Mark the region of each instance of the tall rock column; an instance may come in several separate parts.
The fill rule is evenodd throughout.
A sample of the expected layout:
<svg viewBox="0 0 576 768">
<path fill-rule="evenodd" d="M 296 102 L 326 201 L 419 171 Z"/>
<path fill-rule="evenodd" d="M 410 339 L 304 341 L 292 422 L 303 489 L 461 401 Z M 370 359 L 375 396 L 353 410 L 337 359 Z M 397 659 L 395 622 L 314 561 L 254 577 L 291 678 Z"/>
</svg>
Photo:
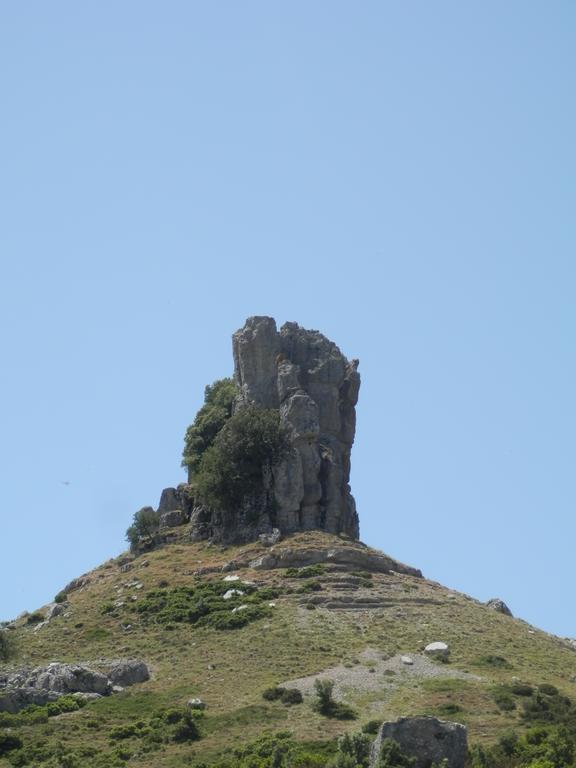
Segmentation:
<svg viewBox="0 0 576 768">
<path fill-rule="evenodd" d="M 274 469 L 272 481 L 277 510 L 271 514 L 270 523 L 285 532 L 320 528 L 333 533 L 345 533 L 356 539 L 359 535 L 358 517 L 349 484 L 351 450 L 355 433 L 355 411 L 360 383 L 356 360 L 348 361 L 336 345 L 317 331 L 304 329 L 295 323 L 285 323 L 278 332 L 273 317 L 251 317 L 233 337 L 235 378 L 239 391 L 237 408 L 249 403 L 266 408 L 279 408 L 281 420 L 290 434 L 292 446 L 289 456 Z"/>
</svg>

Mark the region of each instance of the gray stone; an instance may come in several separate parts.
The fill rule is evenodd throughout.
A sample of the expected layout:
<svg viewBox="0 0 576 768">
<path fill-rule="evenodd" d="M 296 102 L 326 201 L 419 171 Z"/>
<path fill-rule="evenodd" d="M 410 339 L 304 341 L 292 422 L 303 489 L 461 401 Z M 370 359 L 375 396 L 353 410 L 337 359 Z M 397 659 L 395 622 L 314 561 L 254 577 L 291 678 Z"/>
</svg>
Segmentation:
<svg viewBox="0 0 576 768">
<path fill-rule="evenodd" d="M 443 642 L 436 641 L 429 644 L 425 647 L 424 652 L 427 656 L 438 659 L 443 660 L 448 660 L 450 652 L 449 646 Z"/>
<path fill-rule="evenodd" d="M 181 509 L 181 501 L 177 489 L 170 487 L 162 490 L 157 512 L 161 515 L 163 513 Z"/>
<path fill-rule="evenodd" d="M 266 546 L 273 546 L 277 544 L 281 539 L 281 533 L 278 528 L 274 528 L 271 532 L 267 533 L 260 534 L 259 539 L 260 543 Z"/>
<path fill-rule="evenodd" d="M 358 569 L 383 573 L 397 572 L 419 577 L 423 576 L 421 571 L 394 560 L 387 556 L 357 545 L 343 546 L 329 548 L 294 548 L 286 547 L 274 550 L 250 562 L 250 568 L 257 570 L 271 570 L 279 568 L 303 567 L 321 563 L 351 566 Z"/>
<path fill-rule="evenodd" d="M 0 675 L 0 711 L 15 713 L 32 704 L 43 705 L 62 696 L 72 694 L 88 699 L 97 698 L 111 694 L 115 687 L 122 687 L 149 680 L 149 672 L 145 663 L 138 660 L 118 660 L 111 662 L 97 664 L 106 670 L 106 674 L 85 665 L 54 662 L 44 667 L 24 668 Z"/>
<path fill-rule="evenodd" d="M 498 598 L 492 598 L 486 602 L 486 606 L 492 610 L 499 613 L 512 617 L 513 615 L 511 611 L 504 601 Z"/>
<path fill-rule="evenodd" d="M 125 687 L 144 682 L 150 678 L 150 673 L 147 665 L 144 661 L 136 659 L 120 659 L 111 663 L 106 670 L 108 678 L 113 685 Z"/>
<path fill-rule="evenodd" d="M 384 722 L 380 728 L 376 739 L 373 745 L 370 761 L 370 768 L 376 768 L 383 740 L 389 738 L 397 742 L 405 754 L 415 759 L 414 768 L 429 768 L 433 764 L 441 764 L 445 759 L 449 768 L 464 768 L 467 755 L 467 731 L 466 727 L 458 723 L 442 721 L 435 718 L 422 716 L 402 718 L 394 722 Z"/>
<path fill-rule="evenodd" d="M 46 620 L 49 621 L 58 616 L 64 614 L 68 607 L 68 603 L 65 602 L 61 603 L 53 603 L 49 605 L 46 614 Z"/>
<path fill-rule="evenodd" d="M 186 514 L 180 509 L 175 509 L 164 512 L 160 514 L 160 523 L 159 521 L 160 528 L 166 528 L 179 526 L 185 524 L 187 520 Z"/>
</svg>

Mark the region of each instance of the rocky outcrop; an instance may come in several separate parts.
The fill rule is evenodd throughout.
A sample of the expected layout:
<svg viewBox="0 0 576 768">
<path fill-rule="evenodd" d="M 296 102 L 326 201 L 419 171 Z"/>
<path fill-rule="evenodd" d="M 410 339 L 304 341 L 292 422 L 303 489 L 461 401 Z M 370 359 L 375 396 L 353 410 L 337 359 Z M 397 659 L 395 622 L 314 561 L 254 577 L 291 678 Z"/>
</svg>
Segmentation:
<svg viewBox="0 0 576 768">
<path fill-rule="evenodd" d="M 507 616 L 512 617 L 513 615 L 510 609 L 505 602 L 498 598 L 492 598 L 486 602 L 486 606 L 492 610 L 496 612 L 501 613 Z"/>
<path fill-rule="evenodd" d="M 375 768 L 378 764 L 383 741 L 388 738 L 392 739 L 398 743 L 401 749 L 406 755 L 415 759 L 414 768 L 430 768 L 431 764 L 441 765 L 445 759 L 447 768 L 464 768 L 467 755 L 467 728 L 459 723 L 443 721 L 429 716 L 402 718 L 394 722 L 385 722 L 381 726 L 373 746 L 370 762 L 370 768 Z"/>
<path fill-rule="evenodd" d="M 353 569 L 384 573 L 396 572 L 411 575 L 417 577 L 422 577 L 421 571 L 399 562 L 385 555 L 369 549 L 361 549 L 356 546 L 342 546 L 327 548 L 279 548 L 250 562 L 249 567 L 258 570 L 270 570 L 278 568 L 299 568 L 322 563 L 346 566 Z"/>
<path fill-rule="evenodd" d="M 91 698 L 109 695 L 118 686 L 126 686 L 145 681 L 149 678 L 148 666 L 140 660 L 118 660 L 103 665 L 107 670 L 102 672 L 82 664 L 67 664 L 55 662 L 46 666 L 32 669 L 26 668 L 0 675 L 0 711 L 15 713 L 32 704 L 43 705 L 64 695 L 75 694 Z"/>
<path fill-rule="evenodd" d="M 265 482 L 268 501 L 251 515 L 252 521 L 240 520 L 196 506 L 190 512 L 192 539 L 249 540 L 278 528 L 282 535 L 302 530 L 320 529 L 337 534 L 343 533 L 355 539 L 359 536 L 358 516 L 349 484 L 351 450 L 355 433 L 355 411 L 360 383 L 357 360 L 348 361 L 335 344 L 317 331 L 304 329 L 292 322 L 284 324 L 279 331 L 272 317 L 251 317 L 233 336 L 234 376 L 238 389 L 235 411 L 248 405 L 277 410 L 290 438 L 290 452 L 273 470 Z"/>
</svg>

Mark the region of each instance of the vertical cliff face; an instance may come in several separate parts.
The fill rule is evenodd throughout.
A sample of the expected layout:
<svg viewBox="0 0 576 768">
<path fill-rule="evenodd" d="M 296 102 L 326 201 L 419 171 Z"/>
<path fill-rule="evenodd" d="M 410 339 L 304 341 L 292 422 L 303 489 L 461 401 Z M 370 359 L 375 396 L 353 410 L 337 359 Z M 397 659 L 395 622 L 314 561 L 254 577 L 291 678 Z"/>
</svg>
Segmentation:
<svg viewBox="0 0 576 768">
<path fill-rule="evenodd" d="M 344 533 L 356 539 L 359 535 L 358 517 L 349 484 L 351 450 L 355 433 L 355 411 L 360 383 L 356 360 L 348 361 L 336 345 L 317 331 L 304 329 L 295 323 L 285 323 L 278 332 L 274 319 L 269 317 L 251 317 L 233 337 L 235 377 L 239 392 L 237 408 L 250 403 L 265 408 L 279 409 L 282 422 L 290 434 L 291 449 L 287 458 L 274 468 L 271 480 L 276 509 L 268 515 L 268 524 L 285 532 L 314 529 L 322 529 L 332 533 Z"/>
</svg>

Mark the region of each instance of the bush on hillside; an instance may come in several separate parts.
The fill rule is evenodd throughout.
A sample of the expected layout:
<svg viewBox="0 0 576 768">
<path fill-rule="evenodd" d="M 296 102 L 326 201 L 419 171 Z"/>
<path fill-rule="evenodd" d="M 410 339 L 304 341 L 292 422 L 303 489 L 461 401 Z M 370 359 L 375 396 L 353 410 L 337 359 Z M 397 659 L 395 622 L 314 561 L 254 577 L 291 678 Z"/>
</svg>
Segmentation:
<svg viewBox="0 0 576 768">
<path fill-rule="evenodd" d="M 0 629 L 0 661 L 7 661 L 15 655 L 16 651 L 16 646 L 14 638 L 9 630 Z"/>
<path fill-rule="evenodd" d="M 356 712 L 348 705 L 342 702 L 336 701 L 333 697 L 334 680 L 329 679 L 317 679 L 314 683 L 317 699 L 314 705 L 315 710 L 326 717 L 344 720 L 349 720 L 357 718 Z"/>
<path fill-rule="evenodd" d="M 132 525 L 126 530 L 126 539 L 130 542 L 131 549 L 135 549 L 142 538 L 152 544 L 154 537 L 159 527 L 159 514 L 151 507 L 144 507 L 134 514 Z"/>
<path fill-rule="evenodd" d="M 215 438 L 232 414 L 233 403 L 237 393 L 237 389 L 231 377 L 216 381 L 205 388 L 204 404 L 198 412 L 193 423 L 187 428 L 183 453 L 182 466 L 187 467 L 192 475 L 197 471 L 204 453 L 213 443 Z"/>
<path fill-rule="evenodd" d="M 215 438 L 213 444 L 204 452 L 193 479 L 193 487 L 199 499 L 209 507 L 231 513 L 241 510 L 255 509 L 265 489 L 265 474 L 288 453 L 290 445 L 287 434 L 280 422 L 279 411 L 272 409 L 261 409 L 254 406 L 247 406 L 229 418 Z"/>
</svg>

